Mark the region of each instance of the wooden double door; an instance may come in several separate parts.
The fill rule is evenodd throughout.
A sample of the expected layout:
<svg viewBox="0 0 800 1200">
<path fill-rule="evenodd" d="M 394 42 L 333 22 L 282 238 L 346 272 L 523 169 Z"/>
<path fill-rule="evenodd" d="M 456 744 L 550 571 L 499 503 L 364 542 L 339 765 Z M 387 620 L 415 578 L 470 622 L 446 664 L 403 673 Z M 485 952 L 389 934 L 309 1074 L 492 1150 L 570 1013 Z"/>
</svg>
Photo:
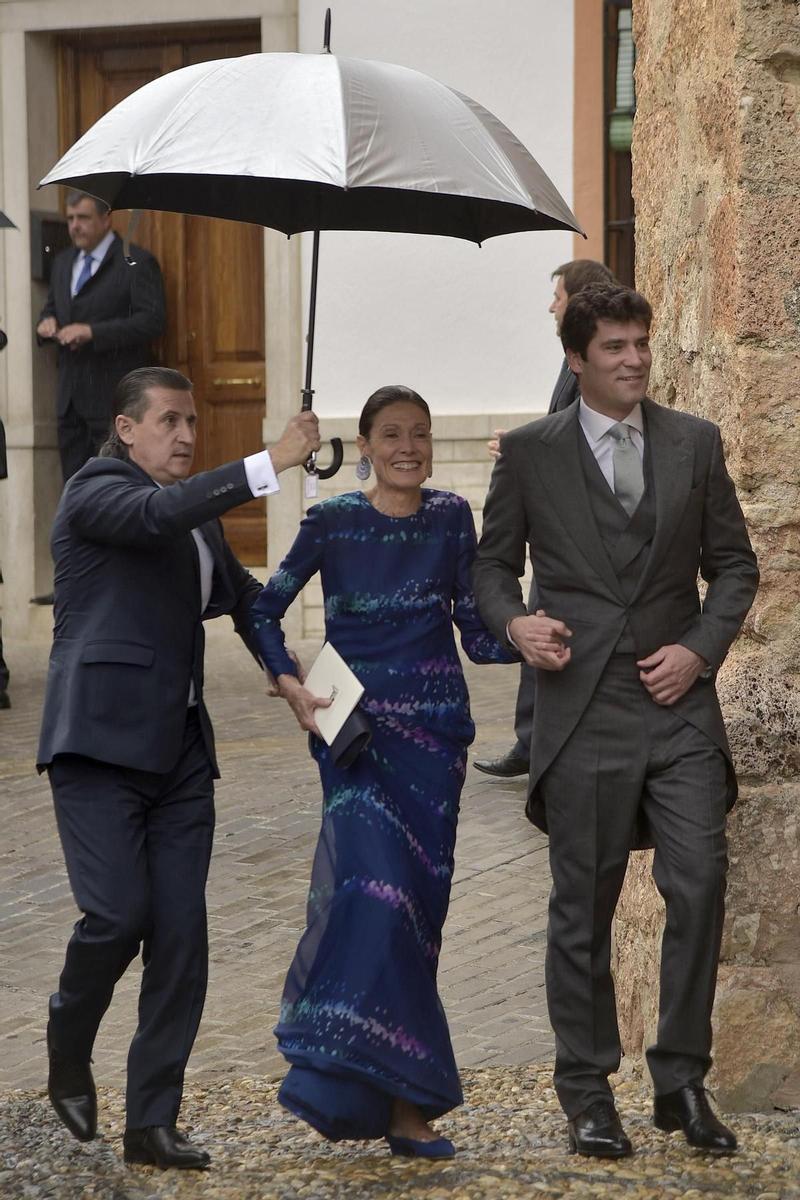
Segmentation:
<svg viewBox="0 0 800 1200">
<path fill-rule="evenodd" d="M 184 373 L 193 381 L 198 415 L 198 441 L 194 470 L 201 471 L 260 449 L 266 400 L 263 229 L 243 223 L 169 213 L 143 212 L 132 239 L 155 254 L 162 268 L 166 290 L 167 328 L 156 349 L 159 361 Z M 123 29 L 63 38 L 60 47 L 60 135 L 63 152 L 108 109 L 145 83 L 169 71 L 203 61 L 261 51 L 258 24 L 237 22 L 211 26 Z M 266 501 L 259 499 L 237 508 L 224 518 L 226 534 L 239 558 L 248 565 L 266 564 Z M 115 213 L 114 226 L 123 236 L 130 220 L 127 212 Z"/>
</svg>

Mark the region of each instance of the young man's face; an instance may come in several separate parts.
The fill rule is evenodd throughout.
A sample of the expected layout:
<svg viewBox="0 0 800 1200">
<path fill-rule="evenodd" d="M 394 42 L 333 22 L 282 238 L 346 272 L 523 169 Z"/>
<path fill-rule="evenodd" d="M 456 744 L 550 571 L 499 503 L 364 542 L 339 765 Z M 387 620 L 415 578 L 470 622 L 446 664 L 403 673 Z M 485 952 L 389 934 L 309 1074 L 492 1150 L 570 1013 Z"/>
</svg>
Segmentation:
<svg viewBox="0 0 800 1200">
<path fill-rule="evenodd" d="M 68 205 L 66 211 L 69 236 L 74 246 L 81 251 L 90 252 L 97 246 L 111 227 L 111 213 L 99 213 L 93 200 L 84 197 L 76 205 Z"/>
<path fill-rule="evenodd" d="M 555 281 L 553 299 L 549 307 L 548 311 L 554 315 L 556 327 L 556 334 L 560 336 L 563 317 L 569 300 L 564 284 L 563 276 L 557 275 Z"/>
<path fill-rule="evenodd" d="M 152 386 L 148 391 L 149 405 L 139 423 L 126 416 L 116 417 L 116 427 L 121 440 L 127 445 L 130 458 L 158 483 L 165 486 L 187 477 L 191 469 L 196 439 L 197 416 L 192 392 Z"/>
<path fill-rule="evenodd" d="M 581 396 L 591 408 L 619 420 L 624 418 L 646 396 L 652 360 L 648 330 L 640 321 L 620 322 L 600 319 L 594 336 L 588 345 L 585 359 L 576 351 L 566 350 L 569 367 L 579 379 Z"/>
</svg>

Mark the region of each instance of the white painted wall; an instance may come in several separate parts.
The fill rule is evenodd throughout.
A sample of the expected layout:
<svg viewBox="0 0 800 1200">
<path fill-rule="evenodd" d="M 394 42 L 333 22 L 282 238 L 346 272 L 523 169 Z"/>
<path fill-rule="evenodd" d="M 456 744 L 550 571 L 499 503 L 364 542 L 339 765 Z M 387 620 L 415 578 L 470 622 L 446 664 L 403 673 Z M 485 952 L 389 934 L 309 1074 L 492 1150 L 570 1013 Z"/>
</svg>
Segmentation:
<svg viewBox="0 0 800 1200">
<path fill-rule="evenodd" d="M 550 271 L 572 256 L 572 238 L 568 233 L 532 232 L 491 239 L 481 248 L 453 239 L 369 233 L 334 232 L 322 234 L 314 373 L 315 405 L 321 415 L 353 415 L 378 385 L 403 382 L 421 391 L 436 413 L 529 412 L 546 408 L 562 354 L 547 310 L 551 297 Z M 572 194 L 573 0 L 337 0 L 333 0 L 332 51 L 342 55 L 389 61 L 419 69 L 468 94 L 490 109 L 522 140 L 570 204 Z M 326 0 L 299 0 L 299 48 L 309 53 L 321 49 Z M 303 236 L 304 314 L 306 310 L 312 239 Z"/>
</svg>

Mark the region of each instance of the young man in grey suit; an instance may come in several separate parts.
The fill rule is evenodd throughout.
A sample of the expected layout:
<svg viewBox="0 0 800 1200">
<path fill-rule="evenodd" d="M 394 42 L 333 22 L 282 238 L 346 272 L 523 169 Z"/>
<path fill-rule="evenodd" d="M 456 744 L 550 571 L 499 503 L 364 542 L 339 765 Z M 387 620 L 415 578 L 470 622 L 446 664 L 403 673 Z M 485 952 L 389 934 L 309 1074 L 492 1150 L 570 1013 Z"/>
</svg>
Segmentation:
<svg viewBox="0 0 800 1200">
<path fill-rule="evenodd" d="M 505 435 L 487 501 L 473 580 L 480 610 L 497 637 L 508 637 L 536 671 L 537 701 L 533 729 L 528 816 L 549 834 L 553 888 L 550 902 L 546 977 L 550 1018 L 556 1035 L 555 1087 L 567 1117 L 570 1148 L 582 1154 L 617 1158 L 632 1151 L 613 1103 L 608 1077 L 620 1064 L 620 1047 L 610 963 L 611 924 L 631 849 L 643 824 L 655 845 L 654 878 L 666 904 L 658 1034 L 646 1055 L 655 1090 L 654 1120 L 659 1129 L 682 1129 L 690 1145 L 720 1153 L 736 1150 L 736 1137 L 713 1115 L 702 1084 L 711 1061 L 711 1018 L 723 917 L 726 874 L 725 813 L 736 797 L 736 782 L 713 680 L 756 594 L 758 571 L 715 424 L 648 400 L 650 306 L 639 293 L 615 285 L 593 285 L 570 300 L 562 324 L 562 343 L 580 387 L 581 402 Z M 519 584 L 529 546 L 537 585 L 538 613 L 527 614 Z M 698 571 L 708 585 L 702 602 L 697 587 Z"/>
<path fill-rule="evenodd" d="M 477 759 L 472 762 L 476 769 L 486 774 L 503 778 L 510 778 L 527 774 L 529 769 L 531 736 L 535 698 L 535 672 L 524 662 L 521 666 L 514 721 L 515 742 L 509 750 L 492 759 Z M 556 335 L 560 336 L 561 324 L 569 299 L 589 284 L 615 282 L 612 272 L 602 263 L 596 260 L 579 259 L 562 264 L 550 274 L 554 284 L 553 298 L 548 310 L 554 317 Z M 578 398 L 578 381 L 564 357 L 551 397 L 548 412 L 552 413 L 568 407 Z M 495 438 L 488 443 L 489 452 L 496 458 L 499 453 L 499 438 L 506 430 L 495 430 Z M 535 604 L 535 590 L 532 585 L 528 608 L 533 611 Z"/>
<path fill-rule="evenodd" d="M 47 1031 L 50 1101 L 73 1136 L 87 1142 L 96 1136 L 97 1106 L 90 1062 L 95 1037 L 117 981 L 141 949 L 144 964 L 139 1000 L 139 1024 L 128 1055 L 124 1160 L 163 1167 L 205 1168 L 210 1157 L 176 1129 L 185 1068 L 200 1021 L 207 982 L 206 882 L 214 827 L 214 780 L 218 775 L 212 726 L 203 698 L 204 620 L 227 613 L 255 656 L 247 615 L 262 587 L 237 560 L 226 541 L 219 518 L 233 507 L 278 490 L 277 474 L 304 461 L 320 445 L 315 414 L 294 416 L 272 448 L 189 478 L 196 439 L 196 414 L 190 381 L 176 371 L 155 367 L 131 371 L 116 388 L 114 432 L 99 453 L 67 481 L 55 518 L 51 542 L 55 564 L 55 623 L 37 763 L 48 772 L 69 878 L 81 916 L 69 942 L 58 988 L 51 998 Z"/>
</svg>

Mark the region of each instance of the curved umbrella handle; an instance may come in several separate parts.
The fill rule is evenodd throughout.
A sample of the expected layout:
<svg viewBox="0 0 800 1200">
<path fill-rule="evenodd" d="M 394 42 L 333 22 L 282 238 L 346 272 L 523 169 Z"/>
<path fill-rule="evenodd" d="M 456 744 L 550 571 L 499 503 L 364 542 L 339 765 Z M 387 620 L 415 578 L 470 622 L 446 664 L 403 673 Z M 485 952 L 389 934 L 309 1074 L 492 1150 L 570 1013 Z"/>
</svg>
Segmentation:
<svg viewBox="0 0 800 1200">
<path fill-rule="evenodd" d="M 312 464 L 306 463 L 305 468 L 307 472 L 316 474 L 321 479 L 327 479 L 333 477 L 340 469 L 342 465 L 344 456 L 342 439 L 333 436 L 330 440 L 332 455 L 332 460 L 330 465 L 326 468 L 319 468 L 316 464 L 315 458 Z"/>
</svg>

